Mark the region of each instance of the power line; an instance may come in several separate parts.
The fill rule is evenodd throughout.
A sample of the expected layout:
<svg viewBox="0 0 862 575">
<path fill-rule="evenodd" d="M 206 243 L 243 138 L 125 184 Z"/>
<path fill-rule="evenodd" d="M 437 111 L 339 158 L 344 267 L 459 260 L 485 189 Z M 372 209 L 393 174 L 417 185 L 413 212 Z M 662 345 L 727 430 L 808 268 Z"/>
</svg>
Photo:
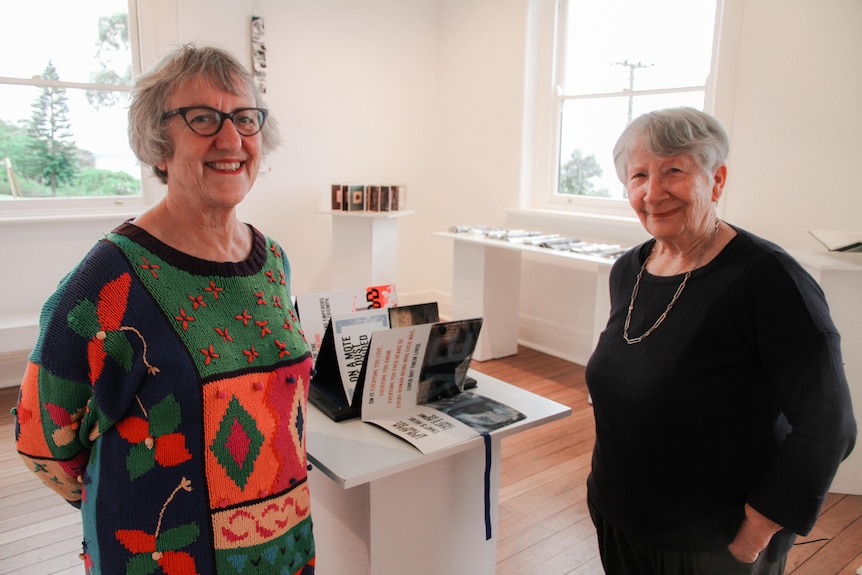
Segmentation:
<svg viewBox="0 0 862 575">
<path fill-rule="evenodd" d="M 634 63 L 626 60 L 612 64 L 627 67 L 629 68 L 629 83 L 628 87 L 625 91 L 629 93 L 628 100 L 628 109 L 627 122 L 630 123 L 633 118 L 634 79 L 636 69 L 652 67 L 654 64 L 644 64 L 640 62 Z"/>
</svg>

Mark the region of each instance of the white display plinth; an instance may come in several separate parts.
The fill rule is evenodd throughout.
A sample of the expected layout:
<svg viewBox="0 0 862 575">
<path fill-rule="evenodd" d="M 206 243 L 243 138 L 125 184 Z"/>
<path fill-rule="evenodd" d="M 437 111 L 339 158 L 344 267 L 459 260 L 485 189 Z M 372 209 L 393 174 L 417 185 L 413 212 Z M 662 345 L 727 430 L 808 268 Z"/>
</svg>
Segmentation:
<svg viewBox="0 0 862 575">
<path fill-rule="evenodd" d="M 514 407 L 526 415 L 526 419 L 493 432 L 489 498 L 492 538 L 485 538 L 485 445 L 481 437 L 429 454 L 423 454 L 408 443 L 373 425 L 356 420 L 336 423 L 309 405 L 307 445 L 309 459 L 314 467 L 309 476 L 317 554 L 316 571 L 323 575 L 438 575 L 442 573 L 468 573 L 472 575 L 494 575 L 496 560 L 496 535 L 499 494 L 500 445 L 502 438 L 567 416 L 572 412 L 569 407 L 471 370 L 470 374 L 478 380 L 476 392 Z"/>
<path fill-rule="evenodd" d="M 332 251 L 333 289 L 346 289 L 358 286 L 366 286 L 392 284 L 396 283 L 397 251 L 397 218 L 414 213 L 411 211 L 404 210 L 387 212 L 360 212 L 332 211 L 320 212 L 332 215 Z"/>
<path fill-rule="evenodd" d="M 814 278 L 824 291 L 833 321 L 841 337 L 841 344 L 846 376 L 849 384 L 857 424 L 862 425 L 862 351 L 862 254 L 808 251 L 793 251 L 792 254 Z M 831 491 L 839 493 L 862 495 L 862 450 L 858 446 L 841 465 L 830 489 Z"/>
<path fill-rule="evenodd" d="M 484 322 L 473 358 L 480 361 L 512 355 L 517 352 L 520 291 L 521 257 L 522 253 L 532 253 L 571 260 L 591 265 L 596 275 L 596 284 L 592 342 L 594 347 L 611 311 L 608 290 L 608 279 L 613 260 L 603 257 L 556 250 L 459 233 L 435 232 L 434 236 L 454 239 L 453 270 L 452 319 L 464 319 L 483 316 Z"/>
</svg>

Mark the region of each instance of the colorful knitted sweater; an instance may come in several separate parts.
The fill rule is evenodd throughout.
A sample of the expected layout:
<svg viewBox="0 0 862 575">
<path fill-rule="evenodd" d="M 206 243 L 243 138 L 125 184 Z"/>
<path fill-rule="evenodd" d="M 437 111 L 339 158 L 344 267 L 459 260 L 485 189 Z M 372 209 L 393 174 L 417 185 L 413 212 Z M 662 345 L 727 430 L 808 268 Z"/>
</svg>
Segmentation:
<svg viewBox="0 0 862 575">
<path fill-rule="evenodd" d="M 289 293 L 289 265 L 280 246 L 251 227 L 255 243 L 249 259 L 235 264 L 205 261 L 178 252 L 132 224 L 126 222 L 100 241 L 62 283 L 43 308 L 38 342 L 30 358 L 16 410 L 16 448 L 31 469 L 49 486 L 82 510 L 85 565 L 89 574 L 114 575 L 289 575 L 314 573 L 314 553 L 305 445 L 306 403 L 312 360 Z"/>
</svg>

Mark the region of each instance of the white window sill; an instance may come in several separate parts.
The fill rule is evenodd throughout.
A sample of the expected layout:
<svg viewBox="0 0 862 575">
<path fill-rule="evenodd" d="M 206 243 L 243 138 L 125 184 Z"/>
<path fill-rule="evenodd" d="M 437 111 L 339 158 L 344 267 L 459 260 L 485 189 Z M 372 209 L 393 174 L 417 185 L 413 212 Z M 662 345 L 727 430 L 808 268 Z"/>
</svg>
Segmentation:
<svg viewBox="0 0 862 575">
<path fill-rule="evenodd" d="M 34 212 L 0 213 L 0 227 L 37 224 L 55 223 L 102 222 L 120 222 L 139 216 L 142 210 L 130 210 L 119 211 L 115 210 L 109 211 L 77 212 Z"/>
</svg>

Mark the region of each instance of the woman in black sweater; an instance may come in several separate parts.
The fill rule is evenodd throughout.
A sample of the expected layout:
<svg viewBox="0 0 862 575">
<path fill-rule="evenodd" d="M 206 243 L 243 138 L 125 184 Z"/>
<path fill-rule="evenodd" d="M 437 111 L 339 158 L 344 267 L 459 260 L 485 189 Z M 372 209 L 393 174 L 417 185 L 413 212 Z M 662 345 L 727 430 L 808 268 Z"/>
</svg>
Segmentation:
<svg viewBox="0 0 862 575">
<path fill-rule="evenodd" d="M 856 428 L 841 357 L 840 341 L 820 287 L 782 248 L 717 218 L 715 206 L 726 184 L 728 139 L 721 125 L 711 116 L 690 108 L 677 108 L 643 115 L 626 128 L 613 151 L 618 175 L 628 191 L 630 204 L 653 239 L 627 252 L 615 264 L 610 275 L 611 314 L 585 372 L 594 404 L 597 434 L 587 498 L 597 530 L 603 564 L 608 575 L 680 575 L 783 574 L 786 556 L 796 537 L 811 531 L 838 465 L 854 447 Z"/>
</svg>

